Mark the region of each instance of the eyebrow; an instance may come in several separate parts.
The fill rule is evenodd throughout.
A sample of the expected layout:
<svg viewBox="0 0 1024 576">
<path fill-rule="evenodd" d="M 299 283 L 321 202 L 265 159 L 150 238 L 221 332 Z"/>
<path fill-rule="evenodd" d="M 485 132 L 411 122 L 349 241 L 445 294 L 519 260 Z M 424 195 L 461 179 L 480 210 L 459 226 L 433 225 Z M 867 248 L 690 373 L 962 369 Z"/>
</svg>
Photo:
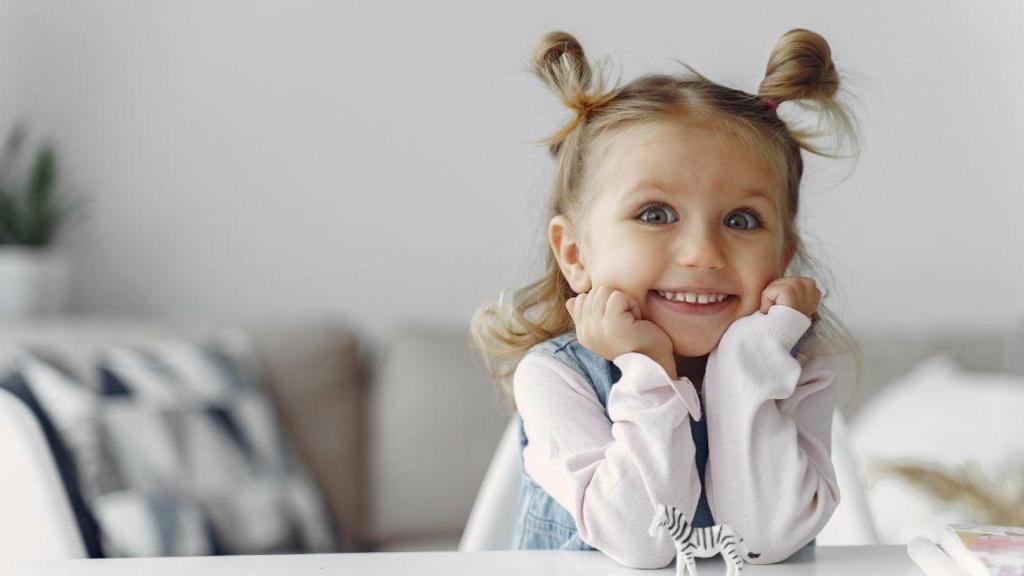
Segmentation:
<svg viewBox="0 0 1024 576">
<path fill-rule="evenodd" d="M 773 211 L 779 211 L 775 201 L 766 191 L 759 189 L 749 189 L 742 197 L 743 199 L 758 198 L 764 199 L 771 207 Z"/>
<path fill-rule="evenodd" d="M 760 189 L 748 189 L 742 198 L 760 197 L 770 201 L 772 201 L 772 199 L 768 193 Z"/>
</svg>

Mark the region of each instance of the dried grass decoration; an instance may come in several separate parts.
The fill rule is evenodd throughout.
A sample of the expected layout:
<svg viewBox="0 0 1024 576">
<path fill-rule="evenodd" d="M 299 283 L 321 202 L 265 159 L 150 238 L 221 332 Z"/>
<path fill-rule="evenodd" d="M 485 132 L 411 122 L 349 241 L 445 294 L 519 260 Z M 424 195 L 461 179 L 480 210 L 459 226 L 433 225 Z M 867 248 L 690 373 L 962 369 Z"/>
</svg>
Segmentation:
<svg viewBox="0 0 1024 576">
<path fill-rule="evenodd" d="M 909 484 L 919 491 L 929 495 L 940 503 L 959 507 L 970 513 L 972 522 L 1006 526 L 1024 526 L 1024 463 L 1013 463 L 997 473 L 994 480 L 985 476 L 976 462 L 970 461 L 959 466 L 946 466 L 915 460 L 903 459 L 876 461 L 870 466 L 865 478 L 867 486 L 872 486 L 883 478 L 894 478 Z"/>
</svg>

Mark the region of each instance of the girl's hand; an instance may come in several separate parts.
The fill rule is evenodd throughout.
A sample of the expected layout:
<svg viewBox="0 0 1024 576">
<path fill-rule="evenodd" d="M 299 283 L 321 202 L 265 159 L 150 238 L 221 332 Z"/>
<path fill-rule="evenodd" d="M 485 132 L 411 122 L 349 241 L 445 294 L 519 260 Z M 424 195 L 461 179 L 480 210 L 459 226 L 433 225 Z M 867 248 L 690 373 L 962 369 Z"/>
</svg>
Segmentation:
<svg viewBox="0 0 1024 576">
<path fill-rule="evenodd" d="M 627 352 L 643 353 L 661 364 L 671 378 L 676 379 L 675 361 L 672 342 L 666 332 L 652 322 L 642 319 L 638 302 L 631 296 L 622 291 L 604 285 L 585 293 L 579 294 L 566 302 L 566 307 L 575 323 L 577 339 L 582 345 L 607 360 L 612 360 Z"/>
<path fill-rule="evenodd" d="M 817 287 L 814 279 L 806 277 L 781 277 L 769 283 L 762 293 L 760 311 L 766 314 L 771 306 L 775 304 L 784 305 L 797 310 L 810 318 L 816 311 L 821 298 L 821 293 Z"/>
</svg>

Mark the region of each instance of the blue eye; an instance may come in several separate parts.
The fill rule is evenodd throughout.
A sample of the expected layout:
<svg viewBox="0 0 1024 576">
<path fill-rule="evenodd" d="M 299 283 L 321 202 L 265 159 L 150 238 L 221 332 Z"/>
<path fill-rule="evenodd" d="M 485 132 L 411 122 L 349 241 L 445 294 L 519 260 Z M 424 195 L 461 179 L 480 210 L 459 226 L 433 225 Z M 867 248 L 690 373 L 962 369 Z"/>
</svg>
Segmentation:
<svg viewBox="0 0 1024 576">
<path fill-rule="evenodd" d="M 764 227 L 764 218 L 754 209 L 747 208 L 733 213 L 726 219 L 726 225 L 741 230 L 753 230 Z M 679 219 L 667 205 L 656 203 L 644 207 L 639 215 L 639 219 L 645 223 L 658 225 L 674 223 Z M 737 218 L 739 216 L 746 218 Z"/>
<path fill-rule="evenodd" d="M 678 220 L 667 206 L 660 204 L 652 204 L 652 205 L 645 207 L 640 214 L 640 220 L 646 223 L 653 224 L 666 224 L 674 222 Z M 652 218 L 646 218 L 644 217 L 649 214 L 657 215 L 661 214 L 665 216 L 656 216 Z"/>
<path fill-rule="evenodd" d="M 742 230 L 752 230 L 763 226 L 763 221 L 759 214 L 751 209 L 746 209 L 746 210 L 734 213 L 728 217 L 726 222 L 727 226 L 732 222 L 737 221 L 737 219 L 733 217 L 742 215 L 747 216 L 746 221 L 749 225 L 743 225 L 741 222 L 739 229 Z"/>
</svg>

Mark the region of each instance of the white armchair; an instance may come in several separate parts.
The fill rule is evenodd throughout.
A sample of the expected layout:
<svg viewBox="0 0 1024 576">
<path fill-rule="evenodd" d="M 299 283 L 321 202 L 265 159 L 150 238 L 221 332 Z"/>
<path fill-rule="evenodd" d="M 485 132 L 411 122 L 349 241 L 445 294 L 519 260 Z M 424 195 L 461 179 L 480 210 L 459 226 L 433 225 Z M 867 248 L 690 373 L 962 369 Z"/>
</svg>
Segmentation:
<svg viewBox="0 0 1024 576">
<path fill-rule="evenodd" d="M 0 390 L 0 458 L 3 462 L 4 490 L 0 491 L 0 508 L 6 518 L 20 518 L 19 522 L 0 522 L 0 559 L 70 559 L 86 557 L 85 548 L 66 492 L 42 429 L 36 418 L 22 402 L 5 390 Z"/>
</svg>

